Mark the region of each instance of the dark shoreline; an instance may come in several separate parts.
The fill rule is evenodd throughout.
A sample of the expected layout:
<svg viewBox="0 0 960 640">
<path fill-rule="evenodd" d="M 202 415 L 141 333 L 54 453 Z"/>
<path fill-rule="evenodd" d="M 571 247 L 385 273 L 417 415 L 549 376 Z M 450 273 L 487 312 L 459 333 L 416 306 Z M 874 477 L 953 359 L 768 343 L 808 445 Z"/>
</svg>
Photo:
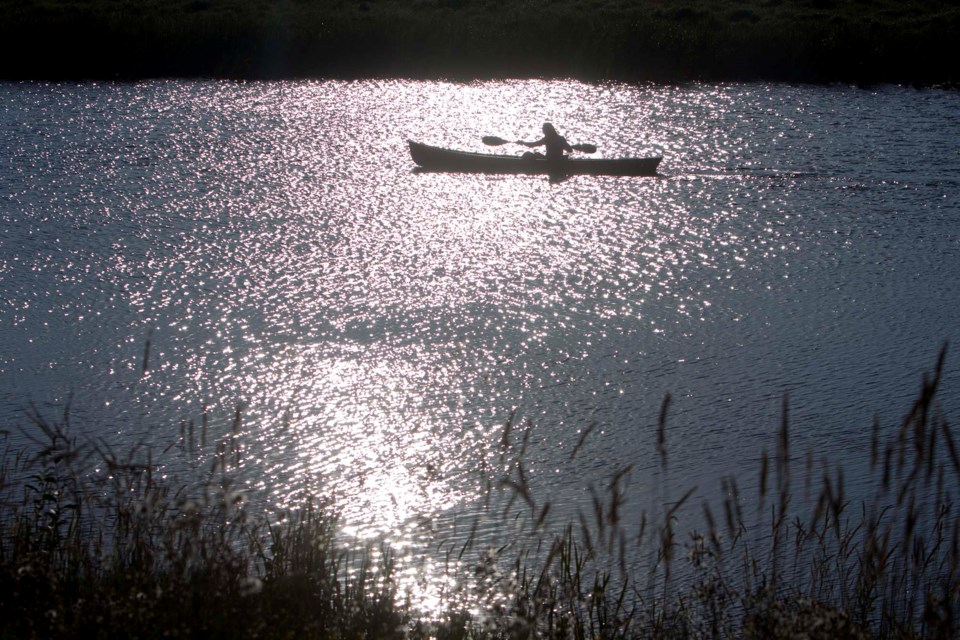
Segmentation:
<svg viewBox="0 0 960 640">
<path fill-rule="evenodd" d="M 599 0 L 534 0 L 521 4 L 497 0 L 173 0 L 169 2 L 112 0 L 14 0 L 0 31 L 0 80 L 136 80 L 156 78 L 194 78 L 242 80 L 391 78 L 465 80 L 516 78 L 568 78 L 590 81 L 656 82 L 661 83 L 744 81 L 869 85 L 884 84 L 957 87 L 960 82 L 953 59 L 956 32 L 960 31 L 960 4 L 952 1 L 904 3 L 891 0 L 771 0 L 717 1 Z"/>
</svg>

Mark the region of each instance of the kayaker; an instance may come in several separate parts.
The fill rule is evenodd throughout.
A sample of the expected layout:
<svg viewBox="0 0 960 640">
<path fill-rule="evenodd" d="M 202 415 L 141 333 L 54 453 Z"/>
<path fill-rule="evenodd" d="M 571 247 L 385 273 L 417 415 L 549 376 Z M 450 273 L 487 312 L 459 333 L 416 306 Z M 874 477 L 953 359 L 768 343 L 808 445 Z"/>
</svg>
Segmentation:
<svg viewBox="0 0 960 640">
<path fill-rule="evenodd" d="M 542 131 L 544 135 L 541 139 L 532 142 L 518 141 L 518 143 L 531 148 L 543 145 L 546 147 L 546 159 L 552 161 L 564 160 L 564 152 L 571 152 L 574 150 L 564 137 L 559 134 L 551 123 L 543 123 Z"/>
</svg>

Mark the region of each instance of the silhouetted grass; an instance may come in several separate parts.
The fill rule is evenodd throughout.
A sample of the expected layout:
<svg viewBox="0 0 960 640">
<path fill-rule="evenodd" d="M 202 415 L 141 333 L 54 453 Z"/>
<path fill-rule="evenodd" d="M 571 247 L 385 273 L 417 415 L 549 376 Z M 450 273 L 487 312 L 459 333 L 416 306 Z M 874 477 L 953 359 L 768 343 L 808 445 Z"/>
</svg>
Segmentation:
<svg viewBox="0 0 960 640">
<path fill-rule="evenodd" d="M 951 1 L 905 2 L 894 0 L 678 0 L 674 2 L 651 0 L 190 0 L 7 0 L 0 29 L 1 79 L 198 77 L 237 78 L 399 77 L 464 79 L 506 77 L 574 77 L 586 80 L 772 80 L 830 82 L 949 84 L 957 82 L 953 42 L 960 26 L 960 6 Z"/>
<path fill-rule="evenodd" d="M 953 433 L 936 403 L 944 366 L 944 349 L 898 431 L 885 438 L 876 422 L 864 450 L 875 493 L 855 503 L 847 496 L 843 468 L 793 449 L 787 400 L 771 451 L 762 453 L 755 495 L 741 495 L 736 477 L 722 478 L 724 503 L 703 506 L 703 530 L 685 533 L 680 518 L 694 490 L 637 522 L 626 519 L 632 465 L 614 470 L 587 510 L 561 530 L 547 525 L 551 504 L 538 502 L 524 465 L 529 433 L 510 416 L 503 428 L 500 454 L 504 477 L 490 485 L 484 518 L 499 514 L 512 532 L 500 548 L 481 548 L 470 535 L 449 566 L 463 589 L 450 591 L 441 619 L 420 619 L 398 593 L 395 558 L 386 547 L 349 550 L 337 543 L 337 515 L 323 499 L 309 498 L 286 518 L 257 516 L 235 489 L 234 472 L 239 459 L 235 432 L 210 446 L 217 454 L 186 484 L 161 475 L 149 452 L 136 449 L 121 457 L 109 449 L 71 439 L 68 410 L 55 422 L 33 413 L 37 453 L 7 452 L 0 476 L 0 638 L 93 637 L 366 638 L 954 638 L 960 630 L 960 521 L 956 507 L 960 462 Z M 665 399 L 657 425 L 657 454 L 662 473 L 668 469 L 669 398 Z M 188 455 L 207 439 L 206 419 L 199 426 L 184 424 L 178 446 Z M 649 557 L 649 565 L 638 573 L 627 557 Z M 588 428 L 570 454 L 573 460 L 591 433 Z"/>
</svg>

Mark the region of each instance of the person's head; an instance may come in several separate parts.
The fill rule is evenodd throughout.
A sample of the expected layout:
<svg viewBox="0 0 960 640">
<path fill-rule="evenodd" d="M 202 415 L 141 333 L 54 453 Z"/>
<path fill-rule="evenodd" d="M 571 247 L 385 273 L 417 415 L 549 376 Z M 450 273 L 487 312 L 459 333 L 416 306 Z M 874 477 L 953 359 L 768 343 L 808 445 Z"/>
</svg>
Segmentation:
<svg viewBox="0 0 960 640">
<path fill-rule="evenodd" d="M 547 122 L 548 123 L 544 123 L 542 129 L 544 134 L 549 135 L 558 135 L 554 127 L 551 123 Z"/>
</svg>

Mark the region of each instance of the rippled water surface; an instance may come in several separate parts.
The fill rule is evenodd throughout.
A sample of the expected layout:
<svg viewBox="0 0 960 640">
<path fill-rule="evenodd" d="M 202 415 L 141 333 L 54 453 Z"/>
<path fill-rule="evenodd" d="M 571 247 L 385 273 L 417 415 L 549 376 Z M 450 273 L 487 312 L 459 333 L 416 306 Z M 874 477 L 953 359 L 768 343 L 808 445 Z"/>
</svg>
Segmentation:
<svg viewBox="0 0 960 640">
<path fill-rule="evenodd" d="M 182 421 L 207 422 L 209 443 L 238 424 L 247 489 L 276 506 L 294 503 L 309 491 L 335 496 L 349 530 L 365 537 L 383 535 L 399 545 L 447 537 L 461 510 L 502 474 L 503 424 L 513 416 L 515 442 L 525 435 L 526 477 L 560 523 L 590 505 L 590 489 L 629 464 L 638 510 L 697 485 L 699 498 L 714 497 L 719 477 L 740 473 L 749 488 L 763 447 L 770 447 L 787 394 L 795 443 L 842 462 L 861 451 L 875 413 L 885 430 L 894 430 L 944 340 L 959 341 L 955 312 L 960 306 L 960 94 L 951 91 L 762 85 L 631 86 L 528 81 L 461 84 L 407 82 L 48 84 L 0 84 L 0 419 L 10 428 L 26 425 L 25 407 L 55 414 L 68 402 L 75 428 L 123 447 L 141 442 L 163 449 L 180 438 Z M 480 151 L 482 135 L 533 139 L 548 119 L 573 142 L 593 142 L 603 157 L 663 155 L 657 178 L 572 178 L 555 184 L 538 177 L 415 173 L 405 140 Z M 658 475 L 656 419 L 669 392 L 669 475 Z M 957 380 L 949 357 L 944 407 L 956 409 Z"/>
</svg>

